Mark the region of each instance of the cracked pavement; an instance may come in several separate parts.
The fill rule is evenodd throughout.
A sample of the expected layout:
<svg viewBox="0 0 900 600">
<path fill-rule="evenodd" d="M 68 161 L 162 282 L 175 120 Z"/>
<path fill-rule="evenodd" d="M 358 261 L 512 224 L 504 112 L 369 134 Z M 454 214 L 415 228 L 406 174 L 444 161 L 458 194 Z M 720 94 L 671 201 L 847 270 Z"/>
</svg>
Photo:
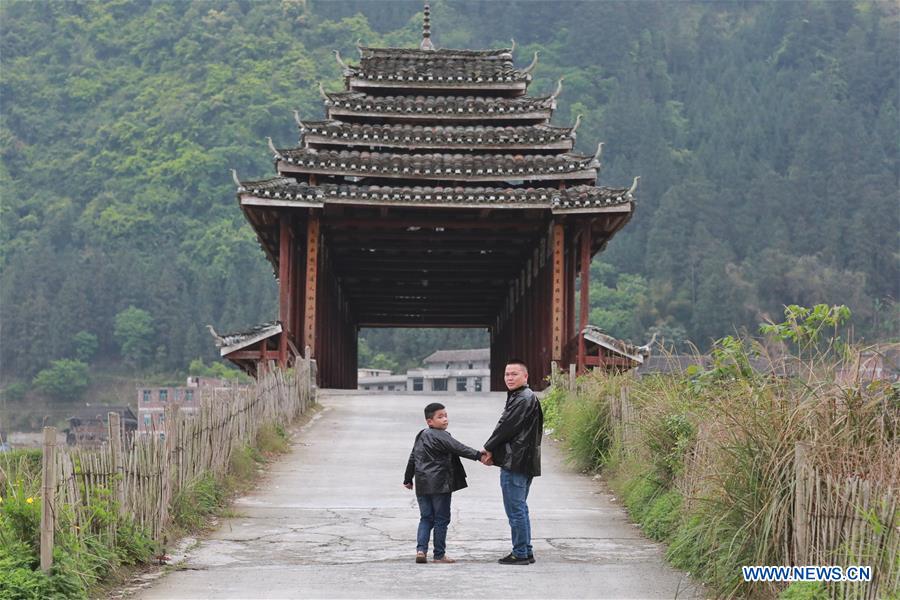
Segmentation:
<svg viewBox="0 0 900 600">
<path fill-rule="evenodd" d="M 293 437 L 292 452 L 273 464 L 255 491 L 233 503 L 234 517 L 223 519 L 217 530 L 189 550 L 177 568 L 138 592 L 138 599 L 207 598 L 506 598 L 691 598 L 705 595 L 688 576 L 664 564 L 662 547 L 644 537 L 599 480 L 577 473 L 564 463 L 561 450 L 545 436 L 542 476 L 534 480 L 529 501 L 537 564 L 519 567 L 501 566 L 495 561 L 510 551 L 509 531 L 499 491 L 499 469 L 464 460 L 470 487 L 454 494 L 447 555 L 457 559 L 457 564 L 415 564 L 415 534 L 419 515 L 414 493 L 402 487 L 402 476 L 415 434 L 424 424 L 422 409 L 432 400 L 446 404 L 453 436 L 476 449 L 487 439 L 502 410 L 505 394 L 450 395 L 374 394 L 325 390 L 318 397 L 323 409 Z"/>
</svg>

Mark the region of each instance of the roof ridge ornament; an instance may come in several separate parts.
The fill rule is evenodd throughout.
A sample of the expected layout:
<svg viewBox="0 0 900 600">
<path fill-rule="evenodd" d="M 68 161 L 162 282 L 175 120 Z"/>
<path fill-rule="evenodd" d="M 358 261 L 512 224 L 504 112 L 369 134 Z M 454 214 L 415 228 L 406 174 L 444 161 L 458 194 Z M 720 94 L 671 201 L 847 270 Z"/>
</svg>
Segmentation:
<svg viewBox="0 0 900 600">
<path fill-rule="evenodd" d="M 293 113 L 295 121 L 299 128 L 304 129 L 305 129 L 305 126 L 301 119 L 300 115 L 298 110 L 294 109 Z"/>
<path fill-rule="evenodd" d="M 322 82 L 320 81 L 318 85 L 318 89 L 321 96 L 326 101 L 330 99 L 327 94 L 325 90 Z"/>
<path fill-rule="evenodd" d="M 237 174 L 236 169 L 231 169 L 231 174 L 234 182 L 237 187 L 238 187 L 239 191 L 244 189 L 239 179 Z"/>
<path fill-rule="evenodd" d="M 570 136 L 574 138 L 576 137 L 576 132 L 581 123 L 583 115 L 582 114 L 578 114 L 575 121 L 574 125 L 570 129 Z"/>
<path fill-rule="evenodd" d="M 640 180 L 640 176 L 636 176 L 633 181 L 632 187 L 628 190 L 627 194 L 629 195 L 633 195 L 636 191 Z"/>
<path fill-rule="evenodd" d="M 526 74 L 531 74 L 531 73 L 537 65 L 538 61 L 539 52 L 535 50 L 533 60 L 529 66 L 521 71 Z"/>
<path fill-rule="evenodd" d="M 511 38 L 511 41 L 510 54 L 513 55 L 516 49 L 516 42 L 514 38 Z"/>
<path fill-rule="evenodd" d="M 275 158 L 282 159 L 283 157 L 281 153 L 277 150 L 273 142 L 272 138 L 267 136 L 267 140 L 268 146 Z"/>
<path fill-rule="evenodd" d="M 550 99 L 555 101 L 561 93 L 563 85 L 564 77 L 560 77 L 558 81 L 557 87 L 555 91 L 551 94 Z"/>
<path fill-rule="evenodd" d="M 359 53 L 361 59 L 363 56 L 363 50 L 362 39 L 358 38 L 356 42 L 356 47 Z"/>
<path fill-rule="evenodd" d="M 430 21 L 430 6 L 428 2 L 425 2 L 424 6 L 422 40 L 420 44 L 420 49 L 431 51 L 435 50 L 434 44 L 431 40 Z"/>
<path fill-rule="evenodd" d="M 597 149 L 593 158 L 593 160 L 599 162 L 602 155 L 603 145 L 604 147 L 604 142 L 599 142 L 598 145 Z"/>
<path fill-rule="evenodd" d="M 333 52 L 338 63 L 344 71 L 348 71 L 349 70 L 349 66 L 343 61 L 339 50 L 335 49 Z"/>
</svg>

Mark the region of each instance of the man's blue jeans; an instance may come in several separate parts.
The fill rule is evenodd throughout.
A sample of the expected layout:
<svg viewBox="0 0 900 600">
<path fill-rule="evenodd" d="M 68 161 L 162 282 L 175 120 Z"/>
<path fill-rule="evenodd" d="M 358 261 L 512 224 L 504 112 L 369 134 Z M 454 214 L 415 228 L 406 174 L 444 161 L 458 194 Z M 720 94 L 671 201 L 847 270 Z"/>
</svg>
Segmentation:
<svg viewBox="0 0 900 600">
<path fill-rule="evenodd" d="M 420 512 L 420 518 L 417 535 L 417 552 L 427 553 L 432 530 L 434 531 L 434 559 L 441 559 L 445 556 L 447 531 L 451 518 L 451 493 L 444 494 L 432 494 L 417 496 Z"/>
<path fill-rule="evenodd" d="M 504 505 L 511 530 L 513 553 L 517 558 L 525 558 L 533 553 L 529 513 L 527 503 L 532 477 L 501 468 L 500 482 Z"/>
</svg>

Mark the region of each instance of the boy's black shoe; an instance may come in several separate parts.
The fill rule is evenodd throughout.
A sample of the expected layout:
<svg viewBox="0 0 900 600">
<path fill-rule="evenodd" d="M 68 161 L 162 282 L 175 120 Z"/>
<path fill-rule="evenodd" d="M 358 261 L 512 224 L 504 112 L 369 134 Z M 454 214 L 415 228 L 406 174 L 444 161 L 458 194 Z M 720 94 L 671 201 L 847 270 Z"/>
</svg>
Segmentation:
<svg viewBox="0 0 900 600">
<path fill-rule="evenodd" d="M 532 562 L 527 558 L 522 558 L 516 557 L 512 552 L 510 554 L 498 560 L 498 564 L 511 565 L 528 565 Z"/>
<path fill-rule="evenodd" d="M 529 564 L 533 564 L 536 562 L 535 558 L 533 554 L 528 554 L 527 558 L 529 563 Z"/>
</svg>

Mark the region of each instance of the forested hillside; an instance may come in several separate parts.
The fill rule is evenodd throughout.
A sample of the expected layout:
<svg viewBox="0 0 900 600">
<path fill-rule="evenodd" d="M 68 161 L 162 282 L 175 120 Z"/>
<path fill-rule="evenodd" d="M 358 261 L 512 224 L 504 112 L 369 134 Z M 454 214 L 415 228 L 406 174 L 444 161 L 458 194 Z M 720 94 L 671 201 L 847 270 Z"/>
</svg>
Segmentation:
<svg viewBox="0 0 900 600">
<path fill-rule="evenodd" d="M 535 50 L 542 52 L 531 94 L 542 95 L 563 75 L 566 81 L 554 123 L 567 124 L 583 113 L 578 149 L 591 153 L 597 141 L 605 141 L 601 184 L 621 186 L 642 175 L 635 218 L 594 262 L 591 321 L 616 335 L 643 342 L 656 330 L 672 342 L 710 340 L 780 315 L 782 304 L 846 303 L 853 311 L 857 337 L 875 340 L 897 336 L 899 155 L 900 151 L 898 8 L 894 2 L 437 2 L 432 3 L 434 40 L 440 47 L 506 47 L 516 39 L 516 63 L 527 64 Z M 272 1 L 158 2 L 112 0 L 84 2 L 3 2 L 0 6 L 0 195 L 0 301 L 2 377 L 28 380 L 55 359 L 124 362 L 144 371 L 184 369 L 192 359 L 216 357 L 205 323 L 227 332 L 277 317 L 274 276 L 236 204 L 230 167 L 249 180 L 273 173 L 266 135 L 283 147 L 297 142 L 292 110 L 311 117 L 322 115 L 318 81 L 335 90 L 342 86 L 332 49 L 354 58 L 356 44 L 411 46 L 420 38 L 421 4 L 415 1 L 377 2 Z M 403 365 L 430 352 L 438 333 L 369 333 L 364 357 L 400 345 L 392 359 Z M 454 345 L 484 343 L 483 332 L 453 336 Z"/>
</svg>

